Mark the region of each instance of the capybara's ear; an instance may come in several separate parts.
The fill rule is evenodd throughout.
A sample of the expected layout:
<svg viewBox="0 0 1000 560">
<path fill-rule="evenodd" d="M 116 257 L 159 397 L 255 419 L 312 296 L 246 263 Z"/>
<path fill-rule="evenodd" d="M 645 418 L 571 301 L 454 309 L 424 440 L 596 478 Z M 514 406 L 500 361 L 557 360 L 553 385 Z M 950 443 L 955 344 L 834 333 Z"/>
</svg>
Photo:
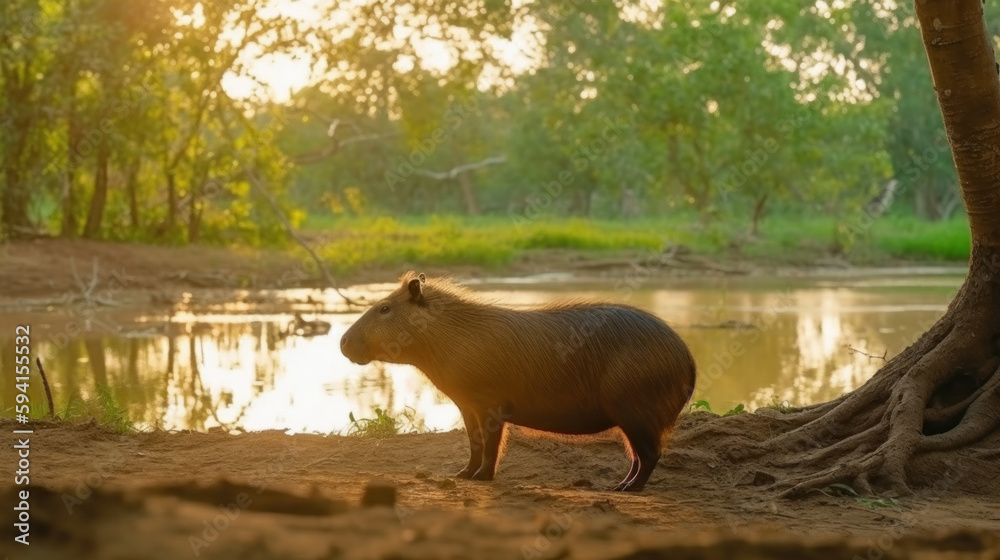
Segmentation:
<svg viewBox="0 0 1000 560">
<path fill-rule="evenodd" d="M 423 274 L 425 273 L 419 273 L 417 276 L 417 277 L 421 283 L 425 283 L 426 281 L 426 276 Z"/>
<path fill-rule="evenodd" d="M 411 296 L 411 300 L 417 303 L 423 303 L 422 281 L 418 278 L 413 278 L 408 283 L 408 290 Z"/>
</svg>

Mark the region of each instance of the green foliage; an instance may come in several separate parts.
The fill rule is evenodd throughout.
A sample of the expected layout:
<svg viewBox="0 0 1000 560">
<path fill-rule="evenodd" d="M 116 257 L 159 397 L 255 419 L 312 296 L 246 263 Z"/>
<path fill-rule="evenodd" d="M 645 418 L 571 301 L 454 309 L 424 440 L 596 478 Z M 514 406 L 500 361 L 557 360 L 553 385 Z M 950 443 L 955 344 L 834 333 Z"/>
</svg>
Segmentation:
<svg viewBox="0 0 1000 560">
<path fill-rule="evenodd" d="M 691 404 L 692 410 L 703 410 L 711 413 L 713 412 L 711 408 L 710 403 L 706 400 L 702 399 L 695 402 Z"/>
<path fill-rule="evenodd" d="M 347 217 L 463 215 L 524 219 L 531 226 L 492 245 L 446 223 L 431 224 L 413 243 L 399 244 L 391 227 L 376 241 L 348 233 L 327 250 L 344 271 L 374 260 L 395 263 L 419 258 L 442 265 L 465 261 L 494 267 L 524 248 L 600 249 L 656 246 L 661 240 L 646 234 L 553 223 L 567 216 L 652 224 L 695 215 L 703 228 L 684 243 L 717 246 L 730 242 L 753 253 L 757 236 L 772 239 L 763 246 L 799 246 L 799 232 L 774 221 L 788 211 L 818 217 L 807 238 L 845 253 L 874 242 L 887 254 L 906 257 L 928 250 L 939 258 L 958 259 L 967 251 L 958 238 L 923 239 L 918 227 L 894 240 L 855 226 L 866 203 L 893 177 L 904 214 L 940 220 L 959 209 L 955 177 L 911 5 L 854 2 L 794 8 L 778 0 L 742 4 L 679 1 L 666 3 L 589 1 L 528 3 L 488 2 L 476 10 L 457 2 L 333 3 L 302 19 L 257 3 L 206 3 L 195 0 L 106 0 L 11 0 L 0 7 L 0 99 L 0 236 L 38 229 L 61 235 L 165 243 L 276 244 L 286 236 L 269 198 L 295 223 L 304 210 Z M 252 85 L 269 77 L 256 60 L 282 65 L 301 55 L 318 73 L 286 99 Z M 505 57 L 498 45 L 508 39 L 528 56 Z M 250 187 L 246 173 L 259 175 L 266 193 Z M 524 41 L 527 22 L 538 32 L 537 44 Z"/>
<path fill-rule="evenodd" d="M 400 433 L 408 426 L 414 426 L 414 419 L 415 411 L 409 408 L 398 417 L 393 417 L 386 411 L 376 406 L 374 410 L 375 418 L 356 419 L 353 412 L 349 412 L 350 427 L 346 435 L 364 438 L 385 438 L 394 436 Z"/>
<path fill-rule="evenodd" d="M 718 414 L 713 411 L 710 404 L 707 400 L 698 400 L 690 405 L 693 410 L 703 410 L 716 415 L 724 417 L 738 415 L 746 412 L 745 405 L 742 403 L 737 404 L 736 406 L 722 414 Z"/>
<path fill-rule="evenodd" d="M 889 216 L 882 222 L 877 222 L 872 234 L 874 245 L 884 252 L 895 257 L 906 258 L 926 258 L 945 260 L 965 261 L 970 257 L 971 243 L 966 217 L 929 223 L 913 217 L 897 217 Z"/>
<path fill-rule="evenodd" d="M 98 407 L 98 419 L 101 424 L 113 432 L 121 434 L 130 433 L 135 430 L 127 411 L 116 398 L 112 389 L 107 385 L 101 385 L 97 386 L 97 396 L 96 403 Z"/>
<path fill-rule="evenodd" d="M 428 219 L 402 221 L 387 217 L 339 220 L 332 222 L 306 222 L 309 227 L 316 227 L 322 223 L 324 239 L 320 253 L 325 262 L 329 262 L 336 272 L 348 272 L 370 265 L 393 266 L 470 264 L 493 268 L 506 264 L 521 250 L 544 248 L 602 249 L 642 248 L 657 249 L 664 243 L 654 229 L 629 228 L 625 224 L 576 220 L 541 221 L 519 228 L 509 220 L 492 218 L 465 220 L 459 218 L 434 216 Z"/>
<path fill-rule="evenodd" d="M 764 405 L 764 408 L 772 409 L 777 411 L 782 414 L 786 414 L 793 411 L 796 408 L 786 401 L 781 401 L 775 396 L 770 404 Z"/>
<path fill-rule="evenodd" d="M 402 268 L 423 266 L 476 265 L 490 270 L 507 265 L 525 250 L 550 249 L 629 252 L 627 258 L 679 244 L 723 260 L 730 255 L 734 244 L 742 241 L 745 229 L 739 222 L 704 226 L 695 214 L 655 220 L 617 221 L 548 218 L 524 224 L 497 217 L 466 218 L 457 216 L 397 219 L 388 217 L 346 218 L 311 215 L 303 224 L 316 241 L 321 258 L 337 273 L 348 273 L 367 267 Z M 969 248 L 967 225 L 963 219 L 927 224 L 917 219 L 888 216 L 874 223 L 864 235 L 857 237 L 848 256 L 861 264 L 891 257 L 919 260 L 967 260 Z M 783 213 L 766 222 L 753 242 L 740 245 L 742 256 L 780 263 L 815 262 L 817 254 L 824 254 L 837 247 L 837 220 L 833 218 L 813 218 Z"/>
</svg>

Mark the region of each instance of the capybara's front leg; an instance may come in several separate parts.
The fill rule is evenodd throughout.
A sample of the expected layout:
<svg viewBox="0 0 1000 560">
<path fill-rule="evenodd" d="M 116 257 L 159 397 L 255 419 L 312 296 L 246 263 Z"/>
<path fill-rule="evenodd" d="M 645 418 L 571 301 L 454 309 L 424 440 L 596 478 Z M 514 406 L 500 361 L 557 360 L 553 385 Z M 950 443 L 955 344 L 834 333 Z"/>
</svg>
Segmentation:
<svg viewBox="0 0 1000 560">
<path fill-rule="evenodd" d="M 462 414 L 470 444 L 470 457 L 468 465 L 456 474 L 455 477 L 467 479 L 472 478 L 474 474 L 478 471 L 483 461 L 483 437 L 479 420 L 475 413 L 470 410 L 460 409 Z"/>
<path fill-rule="evenodd" d="M 480 467 L 471 478 L 474 480 L 482 480 L 486 481 L 493 480 L 499 455 L 499 451 L 506 423 L 490 418 L 487 422 L 481 425 L 480 430 L 483 435 L 484 440 L 483 449 L 483 461 Z M 484 418 L 480 415 L 480 419 Z"/>
</svg>

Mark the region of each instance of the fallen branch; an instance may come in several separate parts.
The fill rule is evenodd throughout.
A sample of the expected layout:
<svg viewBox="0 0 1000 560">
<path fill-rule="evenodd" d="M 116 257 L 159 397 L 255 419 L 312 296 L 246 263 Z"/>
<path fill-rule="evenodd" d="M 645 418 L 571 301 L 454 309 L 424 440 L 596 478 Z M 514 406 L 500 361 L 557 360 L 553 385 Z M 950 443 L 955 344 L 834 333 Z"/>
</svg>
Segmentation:
<svg viewBox="0 0 1000 560">
<path fill-rule="evenodd" d="M 441 172 L 417 169 L 413 172 L 416 174 L 438 180 L 453 179 L 463 173 L 487 166 L 492 165 L 501 164 L 506 162 L 506 157 L 501 155 L 490 157 L 478 162 L 461 165 L 450 170 Z"/>
<path fill-rule="evenodd" d="M 319 257 L 315 252 L 295 231 L 293 227 L 284 213 L 256 175 L 250 170 L 246 170 L 244 174 L 248 179 L 250 183 L 269 204 L 281 222 L 289 236 L 301 246 L 302 246 L 311 257 L 324 277 L 326 281 L 347 304 L 353 306 L 361 306 L 361 304 L 351 299 L 339 288 L 338 283 L 329 272 Z"/>
<path fill-rule="evenodd" d="M 92 262 L 92 273 L 89 282 L 86 282 L 81 278 L 75 265 L 75 261 L 71 256 L 70 261 L 71 273 L 81 292 L 80 297 L 87 303 L 92 305 L 96 303 L 107 306 L 115 306 L 114 302 L 98 296 L 93 295 L 93 292 L 96 288 L 99 281 L 99 269 L 96 257 Z"/>
</svg>

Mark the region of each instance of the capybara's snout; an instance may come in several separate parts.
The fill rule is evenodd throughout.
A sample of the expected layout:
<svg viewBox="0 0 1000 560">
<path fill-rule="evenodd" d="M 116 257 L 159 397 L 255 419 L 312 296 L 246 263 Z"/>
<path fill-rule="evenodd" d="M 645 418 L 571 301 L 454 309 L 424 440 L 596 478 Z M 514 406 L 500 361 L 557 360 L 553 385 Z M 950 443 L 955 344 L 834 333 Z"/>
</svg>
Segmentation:
<svg viewBox="0 0 1000 560">
<path fill-rule="evenodd" d="M 356 333 L 351 333 L 352 329 L 348 329 L 348 331 L 341 337 L 340 346 L 342 354 L 354 363 L 361 365 L 365 365 L 372 361 L 366 356 L 363 341 L 359 340 L 362 338 Z"/>
</svg>

